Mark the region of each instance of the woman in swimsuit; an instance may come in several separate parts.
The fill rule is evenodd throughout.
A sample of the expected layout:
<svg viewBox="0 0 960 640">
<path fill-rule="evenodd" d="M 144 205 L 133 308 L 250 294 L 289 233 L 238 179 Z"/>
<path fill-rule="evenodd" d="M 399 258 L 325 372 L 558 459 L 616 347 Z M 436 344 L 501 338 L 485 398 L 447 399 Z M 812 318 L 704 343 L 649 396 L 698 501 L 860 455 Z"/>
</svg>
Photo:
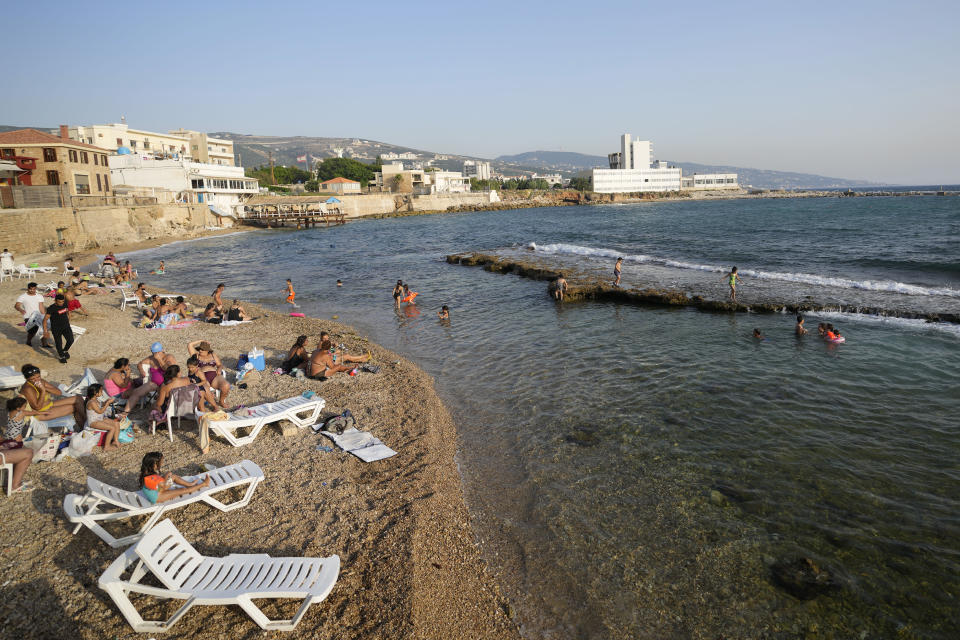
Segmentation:
<svg viewBox="0 0 960 640">
<path fill-rule="evenodd" d="M 298 368 L 309 360 L 309 355 L 305 347 L 308 337 L 305 335 L 300 335 L 288 352 L 286 360 L 282 363 L 281 367 L 285 373 L 290 373 L 294 368 Z"/>
<path fill-rule="evenodd" d="M 86 414 L 82 396 L 69 396 L 53 399 L 53 395 L 61 396 L 62 392 L 59 388 L 42 379 L 40 369 L 31 364 L 26 364 L 21 367 L 21 372 L 25 379 L 25 384 L 19 389 L 19 394 L 26 399 L 32 410 L 42 412 L 35 416 L 40 420 L 47 420 L 72 414 L 77 425 L 84 425 L 86 421 Z"/>
<path fill-rule="evenodd" d="M 187 377 L 192 383 L 196 384 L 201 391 L 198 409 L 203 412 L 210 411 L 216 411 L 220 408 L 216 402 L 216 396 L 213 389 L 209 384 L 206 378 L 200 370 L 199 358 L 195 355 L 189 357 L 186 363 L 188 373 Z"/>
<path fill-rule="evenodd" d="M 144 380 L 141 388 L 148 388 L 142 393 L 146 394 L 158 390 L 160 386 L 164 383 L 164 372 L 167 367 L 176 364 L 175 359 L 170 355 L 164 352 L 161 342 L 156 342 L 151 345 L 151 355 L 138 363 L 138 368 L 142 375 Z"/>
<path fill-rule="evenodd" d="M 221 297 L 225 287 L 225 283 L 219 283 L 212 295 L 213 301 L 218 312 L 222 314 L 224 305 Z"/>
<path fill-rule="evenodd" d="M 118 436 L 120 431 L 120 422 L 114 419 L 107 418 L 105 415 L 109 406 L 115 402 L 115 398 L 109 398 L 105 401 L 101 401 L 98 397 L 104 386 L 98 384 L 90 384 L 87 389 L 87 400 L 86 404 L 87 416 L 86 429 L 93 429 L 107 432 L 103 445 L 105 451 L 113 450 L 119 448 Z"/>
<path fill-rule="evenodd" d="M 161 421 L 166 419 L 166 413 L 173 390 L 181 387 L 196 386 L 189 378 L 180 376 L 180 367 L 177 365 L 171 365 L 163 372 L 164 380 L 158 391 L 150 416 L 151 420 Z M 216 406 L 216 402 L 212 394 L 201 388 L 199 391 L 201 400 Z"/>
<path fill-rule="evenodd" d="M 197 356 L 200 369 L 210 386 L 220 392 L 219 406 L 226 409 L 226 399 L 230 389 L 230 385 L 220 373 L 222 366 L 220 359 L 214 353 L 211 346 L 208 342 L 198 340 L 188 344 L 188 354 Z"/>
<path fill-rule="evenodd" d="M 126 399 L 128 407 L 135 407 L 144 396 L 151 392 L 151 387 L 146 384 L 137 384 L 131 374 L 128 358 L 120 358 L 115 361 L 112 369 L 108 371 L 104 379 L 104 388 L 110 397 Z"/>
<path fill-rule="evenodd" d="M 203 322 L 216 324 L 220 324 L 222 321 L 222 317 L 216 308 L 215 304 L 211 302 L 206 307 L 202 315 Z"/>
<path fill-rule="evenodd" d="M 401 300 L 404 294 L 404 290 L 402 280 L 398 280 L 396 285 L 393 291 L 393 296 L 396 308 L 399 308 Z"/>
</svg>

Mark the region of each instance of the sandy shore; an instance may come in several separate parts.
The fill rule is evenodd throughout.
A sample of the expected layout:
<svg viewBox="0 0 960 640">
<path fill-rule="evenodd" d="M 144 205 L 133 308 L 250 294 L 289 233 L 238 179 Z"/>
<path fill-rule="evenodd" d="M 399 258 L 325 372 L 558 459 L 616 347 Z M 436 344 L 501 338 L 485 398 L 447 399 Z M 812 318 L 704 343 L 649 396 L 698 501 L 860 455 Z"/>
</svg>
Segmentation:
<svg viewBox="0 0 960 640">
<path fill-rule="evenodd" d="M 61 508 L 66 493 L 84 493 L 86 475 L 133 490 L 143 454 L 151 450 L 163 451 L 166 470 L 187 474 L 200 472 L 202 463 L 229 464 L 248 458 L 260 465 L 266 477 L 247 507 L 226 514 L 197 503 L 171 512 L 171 519 L 201 553 L 218 556 L 233 553 L 268 553 L 275 556 L 341 556 L 341 576 L 328 599 L 311 607 L 294 633 L 264 633 L 237 607 L 195 607 L 162 638 L 282 637 L 299 638 L 519 638 L 508 604 L 482 562 L 473 538 L 455 461 L 456 432 L 450 416 L 436 395 L 432 379 L 415 365 L 355 334 L 349 327 L 328 321 L 291 317 L 245 304 L 257 321 L 234 327 L 198 324 L 179 330 L 147 330 L 135 328 L 136 309 L 119 310 L 120 293 L 81 297 L 90 317 L 76 316 L 72 322 L 88 330 L 71 349 L 71 362 L 62 366 L 49 351 L 27 346 L 13 304 L 27 280 L 0 282 L 0 365 L 37 364 L 55 384 L 77 380 L 86 365 L 102 376 L 117 356 L 141 360 L 156 339 L 182 364 L 187 359 L 187 342 L 203 338 L 212 344 L 232 376 L 238 353 L 257 346 L 266 350 L 267 370 L 259 383 L 230 392 L 230 404 L 252 405 L 315 389 L 332 412 L 350 408 L 360 425 L 400 453 L 388 460 L 367 464 L 342 451 L 320 452 L 315 446 L 330 442 L 306 429 L 284 438 L 276 426 L 266 427 L 253 444 L 236 449 L 214 435 L 210 455 L 199 454 L 197 428 L 189 420 L 168 440 L 165 428 L 153 436 L 138 432 L 135 442 L 115 451 L 31 465 L 25 477 L 37 486 L 35 492 L 0 498 L 0 537 L 2 548 L 0 616 L 6 638 L 138 638 L 96 580 L 119 554 L 85 528 L 74 536 Z M 324 383 L 271 374 L 298 333 L 311 335 L 311 345 L 322 328 L 329 331 L 354 354 L 370 348 L 380 373 L 336 377 Z M 147 418 L 143 412 L 134 415 L 135 422 Z M 197 304 L 207 298 L 186 296 Z M 143 602 L 155 613 L 159 605 Z M 5 401 L 15 390 L 0 393 Z"/>
</svg>

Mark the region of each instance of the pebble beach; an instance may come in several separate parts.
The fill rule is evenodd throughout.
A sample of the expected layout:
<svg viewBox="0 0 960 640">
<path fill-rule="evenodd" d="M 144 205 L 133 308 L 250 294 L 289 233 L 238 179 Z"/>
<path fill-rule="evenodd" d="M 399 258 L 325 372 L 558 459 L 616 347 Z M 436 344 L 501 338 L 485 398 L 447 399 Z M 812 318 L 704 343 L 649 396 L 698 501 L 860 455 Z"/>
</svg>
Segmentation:
<svg viewBox="0 0 960 640">
<path fill-rule="evenodd" d="M 480 557 L 463 497 L 456 461 L 457 435 L 451 416 L 435 393 L 433 379 L 417 366 L 333 321 L 291 317 L 250 304 L 243 305 L 255 321 L 231 327 L 199 323 L 178 330 L 137 329 L 139 314 L 134 305 L 120 311 L 121 292 L 80 297 L 88 317 L 74 314 L 72 323 L 87 329 L 71 349 L 71 361 L 60 365 L 54 351 L 26 345 L 14 303 L 27 284 L 27 279 L 0 282 L 0 364 L 9 365 L 36 364 L 49 382 L 71 384 L 89 366 L 100 380 L 118 356 L 136 362 L 149 355 L 149 345 L 156 340 L 183 366 L 191 340 L 209 340 L 233 380 L 238 355 L 257 346 L 265 351 L 266 369 L 247 389 L 232 388 L 228 404 L 251 406 L 313 391 L 326 400 L 326 412 L 352 411 L 359 425 L 399 453 L 394 457 L 368 464 L 336 448 L 327 453 L 316 448 L 333 443 L 305 428 L 284 436 L 276 424 L 266 427 L 252 444 L 236 448 L 211 433 L 211 453 L 201 455 L 196 424 L 186 419 L 169 440 L 164 426 L 151 436 L 146 409 L 131 414 L 139 428 L 134 442 L 109 453 L 97 448 L 91 456 L 31 464 L 25 476 L 37 489 L 0 498 L 0 620 L 6 637 L 138 638 L 96 580 L 122 550 L 112 549 L 86 528 L 74 535 L 61 507 L 66 493 L 84 493 L 87 475 L 135 491 L 141 458 L 149 451 L 162 451 L 165 470 L 182 475 L 202 473 L 204 464 L 222 466 L 249 459 L 261 466 L 266 478 L 247 507 L 224 513 L 198 502 L 170 512 L 170 519 L 201 554 L 264 553 L 276 556 L 340 556 L 342 573 L 327 600 L 312 606 L 293 633 L 264 632 L 237 606 L 195 606 L 163 638 L 283 637 L 290 638 L 519 638 L 511 610 Z M 274 374 L 297 334 L 307 334 L 312 348 L 323 329 L 355 355 L 370 349 L 379 373 L 340 374 L 323 383 Z M 145 598 L 137 603 L 145 617 L 165 618 L 179 606 L 178 601 L 160 603 Z M 289 618 L 298 604 L 285 602 L 271 613 Z M 176 291 L 197 306 L 209 298 Z M 138 520 L 116 527 L 118 533 L 131 533 Z M 56 273 L 36 276 L 38 284 L 59 279 Z M 5 402 L 17 392 L 11 388 L 1 393 Z M 49 256 L 40 264 L 60 264 Z"/>
</svg>

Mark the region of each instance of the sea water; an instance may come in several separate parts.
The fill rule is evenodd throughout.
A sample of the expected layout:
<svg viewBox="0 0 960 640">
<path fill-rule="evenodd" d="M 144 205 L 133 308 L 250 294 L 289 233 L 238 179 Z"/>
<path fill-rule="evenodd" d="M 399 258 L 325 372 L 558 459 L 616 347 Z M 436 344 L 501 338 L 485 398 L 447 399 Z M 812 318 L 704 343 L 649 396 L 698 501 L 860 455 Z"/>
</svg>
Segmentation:
<svg viewBox="0 0 960 640">
<path fill-rule="evenodd" d="M 134 255 L 141 273 L 163 258 L 168 272 L 145 280 L 176 290 L 206 291 L 225 281 L 225 299 L 236 297 L 283 310 L 285 278 L 292 278 L 302 312 L 323 318 L 335 315 L 386 347 L 399 351 L 431 373 L 458 426 L 460 467 L 473 523 L 485 557 L 512 602 L 514 614 L 527 638 L 654 638 L 721 637 L 954 638 L 960 625 L 960 370 L 960 334 L 954 325 L 847 313 L 858 304 L 956 314 L 960 305 L 960 197 L 897 197 L 711 201 L 532 209 L 358 221 L 332 228 L 260 231 L 163 247 Z M 830 346 L 813 335 L 795 338 L 792 316 L 713 313 L 601 303 L 554 304 L 546 295 L 546 283 L 445 263 L 448 253 L 474 250 L 554 261 L 566 269 L 612 276 L 613 259 L 623 254 L 625 286 L 672 286 L 726 296 L 725 272 L 736 263 L 744 277 L 738 297 L 837 300 L 837 311 L 809 317 L 808 329 L 825 320 L 839 325 L 848 342 Z M 811 591 L 790 593 L 775 576 L 800 563 L 821 580 Z M 415 306 L 394 307 L 390 291 L 398 278 L 420 293 Z M 451 307 L 449 323 L 435 316 L 442 303 Z M 294 338 L 279 336 L 272 347 L 286 349 Z M 761 342 L 750 337 L 756 327 L 768 337 Z"/>
</svg>

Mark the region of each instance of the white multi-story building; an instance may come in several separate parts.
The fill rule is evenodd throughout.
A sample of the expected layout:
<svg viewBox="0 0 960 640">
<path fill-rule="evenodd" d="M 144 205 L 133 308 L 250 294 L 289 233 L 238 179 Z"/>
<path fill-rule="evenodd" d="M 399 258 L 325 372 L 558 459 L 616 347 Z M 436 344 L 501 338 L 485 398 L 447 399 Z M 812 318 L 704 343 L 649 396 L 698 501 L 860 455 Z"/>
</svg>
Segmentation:
<svg viewBox="0 0 960 640">
<path fill-rule="evenodd" d="M 545 174 L 543 175 L 534 173 L 530 178 L 532 180 L 540 179 L 544 180 L 551 185 L 563 185 L 564 180 L 561 174 Z"/>
<path fill-rule="evenodd" d="M 695 174 L 682 177 L 682 188 L 685 190 L 700 190 L 733 189 L 739 189 L 738 178 L 738 174 L 734 173 L 718 174 Z"/>
<path fill-rule="evenodd" d="M 409 160 L 413 160 L 417 159 L 417 154 L 410 152 L 399 153 L 393 152 L 389 152 L 380 154 L 381 161 Z"/>
<path fill-rule="evenodd" d="M 124 147 L 130 150 L 133 154 L 151 157 L 172 158 L 226 166 L 235 166 L 234 149 L 232 140 L 213 138 L 202 132 L 182 129 L 163 133 L 132 129 L 125 123 L 68 127 L 68 134 L 72 139 L 109 149 L 117 150 Z"/>
<path fill-rule="evenodd" d="M 480 180 L 489 180 L 491 176 L 491 172 L 490 163 L 484 161 L 464 160 L 463 165 L 463 174 L 468 178 L 474 178 Z"/>
<path fill-rule="evenodd" d="M 115 192 L 157 196 L 161 202 L 184 202 L 209 204 L 214 212 L 222 215 L 226 212 L 233 213 L 235 205 L 241 204 L 251 196 L 259 193 L 258 180 L 244 176 L 243 167 L 191 162 L 186 160 L 151 158 L 133 154 L 111 155 L 108 160 Z"/>
<path fill-rule="evenodd" d="M 593 190 L 602 193 L 624 193 L 658 191 L 672 191 L 681 189 L 681 169 L 677 167 L 669 167 L 663 162 L 654 162 L 653 157 L 652 143 L 648 141 L 632 140 L 630 133 L 621 136 L 621 151 L 608 156 L 610 169 L 593 169 Z"/>
<path fill-rule="evenodd" d="M 425 174 L 429 179 L 430 183 L 431 193 L 465 193 L 471 190 L 469 179 L 460 172 L 444 171 L 433 171 Z"/>
</svg>

